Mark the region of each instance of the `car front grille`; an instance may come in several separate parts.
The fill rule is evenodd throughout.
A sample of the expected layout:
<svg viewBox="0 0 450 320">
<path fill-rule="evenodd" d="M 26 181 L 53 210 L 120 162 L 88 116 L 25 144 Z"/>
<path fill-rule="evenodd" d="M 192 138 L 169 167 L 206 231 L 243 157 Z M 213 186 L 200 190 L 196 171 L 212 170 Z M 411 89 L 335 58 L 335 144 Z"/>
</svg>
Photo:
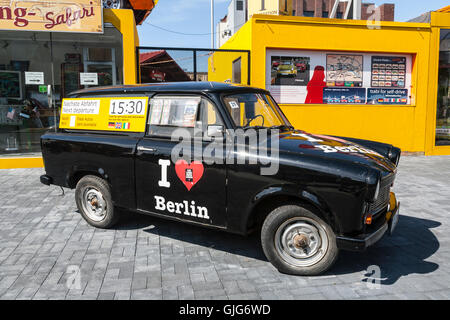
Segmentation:
<svg viewBox="0 0 450 320">
<path fill-rule="evenodd" d="M 391 175 L 383 179 L 380 186 L 379 194 L 377 198 L 373 203 L 369 204 L 369 207 L 368 212 L 374 214 L 385 208 L 386 208 L 389 203 L 390 197 L 390 189 L 393 182 L 395 178 L 395 175 Z"/>
</svg>

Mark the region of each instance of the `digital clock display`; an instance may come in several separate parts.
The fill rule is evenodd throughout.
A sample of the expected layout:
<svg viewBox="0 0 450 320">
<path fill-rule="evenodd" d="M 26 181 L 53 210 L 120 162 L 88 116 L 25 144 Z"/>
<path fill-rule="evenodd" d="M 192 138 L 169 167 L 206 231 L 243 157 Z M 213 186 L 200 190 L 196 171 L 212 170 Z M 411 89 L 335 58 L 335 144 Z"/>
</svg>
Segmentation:
<svg viewBox="0 0 450 320">
<path fill-rule="evenodd" d="M 111 99 L 110 103 L 110 107 L 109 114 L 112 115 L 144 115 L 146 110 L 145 106 L 147 99 L 138 99 L 132 98 L 134 99 Z"/>
</svg>

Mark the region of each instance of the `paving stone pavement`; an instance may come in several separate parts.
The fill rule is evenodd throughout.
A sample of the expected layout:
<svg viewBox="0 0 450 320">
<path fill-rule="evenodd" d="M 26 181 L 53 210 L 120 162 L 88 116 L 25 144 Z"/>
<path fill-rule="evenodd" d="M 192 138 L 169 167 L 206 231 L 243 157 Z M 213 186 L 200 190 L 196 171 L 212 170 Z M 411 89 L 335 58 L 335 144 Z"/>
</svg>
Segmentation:
<svg viewBox="0 0 450 320">
<path fill-rule="evenodd" d="M 59 188 L 40 185 L 39 178 L 44 169 L 24 169 L 0 170 L 0 299 L 231 299 L 235 300 L 254 299 L 450 299 L 450 157 L 402 157 L 394 189 L 401 204 L 400 222 L 393 237 L 387 236 L 364 253 L 341 252 L 337 263 L 326 275 L 314 277 L 302 277 L 280 274 L 264 257 L 257 234 L 247 238 L 221 232 L 127 212 L 119 224 L 112 230 L 96 229 L 88 225 L 77 212 L 73 190 L 67 190 L 63 197 Z M 368 276 L 377 274 L 377 266 L 381 273 L 379 286 Z"/>
</svg>

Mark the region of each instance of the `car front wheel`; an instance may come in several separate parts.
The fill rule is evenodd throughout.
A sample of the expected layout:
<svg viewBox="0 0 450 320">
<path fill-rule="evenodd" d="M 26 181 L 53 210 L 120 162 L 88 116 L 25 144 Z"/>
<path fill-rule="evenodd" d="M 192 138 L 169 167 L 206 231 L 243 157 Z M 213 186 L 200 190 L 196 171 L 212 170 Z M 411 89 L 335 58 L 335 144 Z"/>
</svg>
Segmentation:
<svg viewBox="0 0 450 320">
<path fill-rule="evenodd" d="M 266 218 L 263 224 L 261 232 L 261 241 L 264 253 L 268 259 L 280 272 L 295 275 L 318 275 L 329 269 L 334 263 L 338 255 L 338 250 L 335 235 L 331 227 L 315 214 L 311 211 L 299 205 L 284 205 L 273 210 Z"/>
</svg>

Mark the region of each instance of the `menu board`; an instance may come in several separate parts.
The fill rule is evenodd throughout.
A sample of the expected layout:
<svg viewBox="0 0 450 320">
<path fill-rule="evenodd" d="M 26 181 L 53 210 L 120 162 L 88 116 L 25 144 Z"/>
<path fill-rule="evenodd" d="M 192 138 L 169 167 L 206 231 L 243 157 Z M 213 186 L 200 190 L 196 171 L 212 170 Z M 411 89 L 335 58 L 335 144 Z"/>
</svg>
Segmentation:
<svg viewBox="0 0 450 320">
<path fill-rule="evenodd" d="M 371 87 L 396 88 L 405 88 L 406 66 L 406 57 L 384 56 L 373 56 L 371 66 Z"/>
</svg>

